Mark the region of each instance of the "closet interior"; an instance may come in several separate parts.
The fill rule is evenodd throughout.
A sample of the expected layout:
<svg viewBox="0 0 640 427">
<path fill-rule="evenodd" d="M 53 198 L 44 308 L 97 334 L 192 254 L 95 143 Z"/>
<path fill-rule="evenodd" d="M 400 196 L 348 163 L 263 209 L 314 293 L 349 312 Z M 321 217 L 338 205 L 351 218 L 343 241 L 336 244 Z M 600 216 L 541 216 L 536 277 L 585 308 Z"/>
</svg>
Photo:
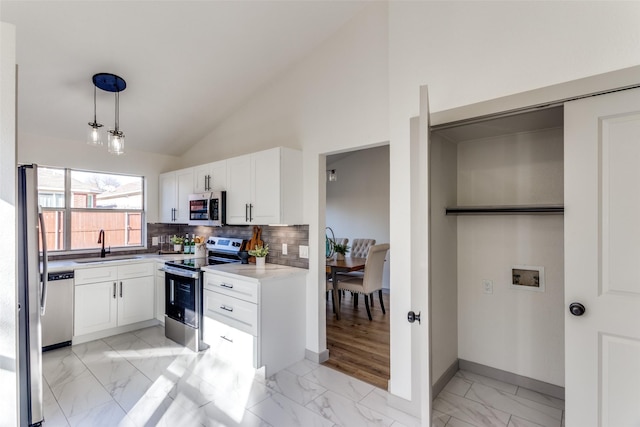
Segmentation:
<svg viewBox="0 0 640 427">
<path fill-rule="evenodd" d="M 530 381 L 555 388 L 555 394 L 561 394 L 564 386 L 564 323 L 563 196 L 563 110 L 561 106 L 431 127 L 429 148 L 430 234 L 431 255 L 430 272 L 432 377 L 436 394 L 438 384 L 445 384 L 458 367 L 475 366 L 490 372 L 511 374 L 513 381 Z M 522 272 L 533 275 L 535 281 L 518 278 Z"/>
</svg>

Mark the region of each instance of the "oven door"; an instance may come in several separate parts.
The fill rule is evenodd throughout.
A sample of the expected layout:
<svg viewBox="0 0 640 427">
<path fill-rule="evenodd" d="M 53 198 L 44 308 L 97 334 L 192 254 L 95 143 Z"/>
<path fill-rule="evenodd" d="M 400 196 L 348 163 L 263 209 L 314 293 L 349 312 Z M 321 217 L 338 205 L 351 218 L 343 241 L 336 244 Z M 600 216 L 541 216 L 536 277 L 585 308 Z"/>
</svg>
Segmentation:
<svg viewBox="0 0 640 427">
<path fill-rule="evenodd" d="M 168 317 L 197 329 L 199 328 L 202 299 L 202 291 L 200 277 L 200 273 L 188 274 L 192 272 L 185 272 L 185 275 L 170 272 L 165 270 L 165 290 L 166 294 L 165 301 L 165 313 Z"/>
</svg>

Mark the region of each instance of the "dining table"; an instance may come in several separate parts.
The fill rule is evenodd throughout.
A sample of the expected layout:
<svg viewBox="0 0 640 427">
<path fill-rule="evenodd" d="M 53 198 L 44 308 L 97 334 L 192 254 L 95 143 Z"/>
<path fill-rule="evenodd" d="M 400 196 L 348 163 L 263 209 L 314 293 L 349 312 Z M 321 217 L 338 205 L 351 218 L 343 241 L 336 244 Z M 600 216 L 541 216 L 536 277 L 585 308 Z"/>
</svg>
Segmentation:
<svg viewBox="0 0 640 427">
<path fill-rule="evenodd" d="M 340 273 L 364 270 L 366 262 L 366 258 L 346 257 L 344 259 L 338 260 L 332 257 L 326 260 L 326 275 L 330 273 L 333 287 L 333 303 L 336 319 L 340 321 L 340 308 L 338 290 L 338 281 L 337 274 Z"/>
</svg>

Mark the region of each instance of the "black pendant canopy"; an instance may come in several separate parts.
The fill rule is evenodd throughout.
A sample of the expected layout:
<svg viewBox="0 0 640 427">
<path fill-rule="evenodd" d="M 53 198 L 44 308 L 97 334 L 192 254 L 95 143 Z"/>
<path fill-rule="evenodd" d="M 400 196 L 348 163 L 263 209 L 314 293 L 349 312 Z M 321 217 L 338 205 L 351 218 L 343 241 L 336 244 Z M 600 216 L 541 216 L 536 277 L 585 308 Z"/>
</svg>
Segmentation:
<svg viewBox="0 0 640 427">
<path fill-rule="evenodd" d="M 120 92 L 126 89 L 126 83 L 124 79 L 114 74 L 108 73 L 98 73 L 93 76 L 93 82 L 95 86 L 105 91 L 112 92 Z"/>
</svg>

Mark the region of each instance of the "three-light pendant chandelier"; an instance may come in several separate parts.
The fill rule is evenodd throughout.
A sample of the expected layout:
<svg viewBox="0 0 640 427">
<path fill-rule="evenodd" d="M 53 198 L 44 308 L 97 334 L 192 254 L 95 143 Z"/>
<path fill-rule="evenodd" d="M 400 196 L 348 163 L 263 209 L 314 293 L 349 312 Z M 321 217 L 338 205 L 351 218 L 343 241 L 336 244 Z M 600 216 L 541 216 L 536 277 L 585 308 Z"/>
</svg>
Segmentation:
<svg viewBox="0 0 640 427">
<path fill-rule="evenodd" d="M 115 93 L 115 124 L 114 129 L 110 129 L 107 133 L 108 137 L 107 142 L 108 153 L 119 155 L 124 154 L 124 149 L 125 135 L 119 128 L 119 93 L 126 89 L 126 82 L 120 77 L 114 74 L 108 73 L 97 73 L 92 78 L 94 86 L 94 115 L 93 122 L 88 123 L 90 127 L 87 144 L 95 146 L 102 146 L 103 142 L 99 130 L 103 125 L 97 122 L 96 109 L 96 94 L 97 88 L 109 92 Z"/>
</svg>

